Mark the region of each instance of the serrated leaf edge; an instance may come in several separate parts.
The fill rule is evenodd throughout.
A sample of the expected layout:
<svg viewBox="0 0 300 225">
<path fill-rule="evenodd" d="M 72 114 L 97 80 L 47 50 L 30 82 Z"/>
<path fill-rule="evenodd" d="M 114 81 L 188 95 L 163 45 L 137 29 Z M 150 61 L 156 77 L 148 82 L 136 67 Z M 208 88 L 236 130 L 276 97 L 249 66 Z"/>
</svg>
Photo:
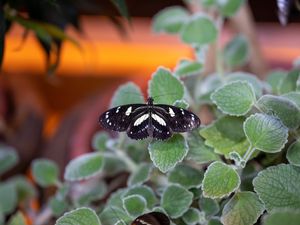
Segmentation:
<svg viewBox="0 0 300 225">
<path fill-rule="evenodd" d="M 86 207 L 82 207 L 75 209 L 68 212 L 64 213 L 64 215 L 57 219 L 55 223 L 55 225 L 58 225 L 59 220 L 64 218 L 65 216 L 69 216 L 68 215 L 80 210 L 85 209 L 89 210 L 89 211 L 93 213 L 91 214 L 94 214 L 97 219 L 99 225 L 101 225 L 101 222 L 95 211 L 93 209 Z"/>
<path fill-rule="evenodd" d="M 128 211 L 125 205 L 125 201 L 128 199 L 135 197 L 138 197 L 144 204 L 146 210 L 147 208 L 147 203 L 146 199 L 142 196 L 137 194 L 132 194 L 134 195 L 129 195 L 123 198 L 122 201 L 123 207 L 127 214 L 131 216 L 135 216 L 137 215 L 133 215 L 129 212 Z"/>
<path fill-rule="evenodd" d="M 204 175 L 201 187 L 203 197 L 213 199 L 217 199 L 227 197 L 232 193 L 237 191 L 240 186 L 241 182 L 240 176 L 239 175 L 237 171 L 231 166 L 225 163 L 218 161 L 216 161 L 212 163 L 207 167 L 207 169 L 204 174 Z M 236 174 L 238 178 L 238 183 L 236 187 L 236 188 L 233 189 L 230 193 L 219 196 L 215 197 L 217 196 L 210 196 L 206 195 L 205 191 L 203 189 L 203 183 L 206 176 L 206 172 L 207 170 L 208 171 L 213 164 L 217 164 L 215 163 L 220 163 L 224 165 L 232 168 Z"/>
<path fill-rule="evenodd" d="M 250 82 L 246 81 L 245 81 L 238 80 L 234 81 L 227 83 L 224 85 L 218 88 L 212 93 L 211 93 L 210 97 L 211 101 L 215 104 L 220 111 L 228 115 L 233 116 L 242 116 L 247 114 L 255 104 L 256 100 L 256 96 L 255 91 L 252 84 Z M 235 113 L 237 114 L 234 114 L 230 113 L 225 110 L 221 109 L 217 104 L 217 101 L 213 99 L 214 94 L 228 85 L 230 85 L 234 83 L 243 83 L 249 85 L 250 88 L 253 96 L 254 97 L 253 101 L 254 100 L 249 109 L 245 112 L 241 114 Z"/>
</svg>

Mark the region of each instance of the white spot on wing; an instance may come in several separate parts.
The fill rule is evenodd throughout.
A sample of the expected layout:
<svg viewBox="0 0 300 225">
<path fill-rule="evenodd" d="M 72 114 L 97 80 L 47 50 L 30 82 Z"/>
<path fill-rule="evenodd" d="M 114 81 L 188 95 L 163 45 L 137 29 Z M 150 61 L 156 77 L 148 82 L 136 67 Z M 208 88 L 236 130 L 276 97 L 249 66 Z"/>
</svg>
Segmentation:
<svg viewBox="0 0 300 225">
<path fill-rule="evenodd" d="M 116 110 L 116 113 L 118 113 L 120 109 L 120 108 L 119 106 Z"/>
<path fill-rule="evenodd" d="M 126 110 L 125 115 L 128 116 L 131 114 L 132 108 L 131 106 Z"/>
<path fill-rule="evenodd" d="M 107 119 L 109 117 L 107 113 L 105 117 Z"/>
<path fill-rule="evenodd" d="M 160 125 L 165 126 L 166 126 L 166 122 L 162 119 L 164 118 L 162 118 L 156 114 L 152 114 L 152 118 L 160 124 Z"/>
<path fill-rule="evenodd" d="M 185 110 L 181 109 L 182 115 L 184 115 L 184 111 Z"/>
<path fill-rule="evenodd" d="M 174 118 L 175 114 L 171 107 L 169 107 L 169 113 L 172 118 L 173 116 Z"/>
<path fill-rule="evenodd" d="M 150 114 L 145 114 L 143 115 L 137 119 L 134 123 L 134 126 L 138 126 L 139 125 L 147 119 L 148 119 L 149 115 Z"/>
</svg>

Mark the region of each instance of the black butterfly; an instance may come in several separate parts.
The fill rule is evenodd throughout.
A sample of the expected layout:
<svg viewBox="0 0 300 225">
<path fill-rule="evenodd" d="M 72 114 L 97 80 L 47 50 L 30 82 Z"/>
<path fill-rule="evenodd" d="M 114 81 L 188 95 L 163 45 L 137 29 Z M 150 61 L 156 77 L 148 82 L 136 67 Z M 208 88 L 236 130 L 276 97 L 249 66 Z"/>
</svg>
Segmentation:
<svg viewBox="0 0 300 225">
<path fill-rule="evenodd" d="M 144 214 L 136 218 L 131 224 L 132 225 L 168 225 L 170 224 L 170 220 L 169 219 L 165 214 L 158 212 L 149 212 L 151 213 Z"/>
<path fill-rule="evenodd" d="M 173 132 L 183 132 L 190 131 L 200 125 L 200 119 L 194 114 L 184 109 L 169 105 L 157 104 L 153 105 L 153 98 L 149 97 L 146 104 L 136 104 L 122 105 L 111 109 L 105 112 L 100 116 L 99 121 L 104 128 L 115 131 L 126 131 L 128 136 L 133 139 L 143 139 L 148 137 L 152 137 L 160 140 L 164 140 L 172 136 Z"/>
</svg>

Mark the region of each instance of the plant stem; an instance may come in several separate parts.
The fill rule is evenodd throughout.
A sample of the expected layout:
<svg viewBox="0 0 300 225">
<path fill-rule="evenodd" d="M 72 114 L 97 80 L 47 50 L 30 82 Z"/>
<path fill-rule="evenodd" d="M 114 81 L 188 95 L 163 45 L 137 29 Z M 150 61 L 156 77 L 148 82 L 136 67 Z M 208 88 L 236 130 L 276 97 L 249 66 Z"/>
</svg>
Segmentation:
<svg viewBox="0 0 300 225">
<path fill-rule="evenodd" d="M 243 157 L 243 159 L 245 162 L 246 164 L 256 149 L 250 145 L 247 150 Z"/>
</svg>

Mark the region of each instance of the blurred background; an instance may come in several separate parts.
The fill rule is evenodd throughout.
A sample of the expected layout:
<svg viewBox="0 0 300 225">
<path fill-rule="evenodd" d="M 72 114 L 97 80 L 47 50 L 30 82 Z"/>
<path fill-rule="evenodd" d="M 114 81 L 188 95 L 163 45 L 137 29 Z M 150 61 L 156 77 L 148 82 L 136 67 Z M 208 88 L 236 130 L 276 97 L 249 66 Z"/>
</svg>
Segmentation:
<svg viewBox="0 0 300 225">
<path fill-rule="evenodd" d="M 46 157 L 55 160 L 62 168 L 70 159 L 91 149 L 91 137 L 99 128 L 98 117 L 108 107 L 110 99 L 117 86 L 129 80 L 138 84 L 145 93 L 148 80 L 159 65 L 172 69 L 181 58 L 194 58 L 193 50 L 181 42 L 178 36 L 152 33 L 151 20 L 156 13 L 166 7 L 174 5 L 186 6 L 182 0 L 126 0 L 126 7 L 130 16 L 125 14 L 126 19 L 120 15 L 120 6 L 112 3 L 123 1 L 71 0 L 34 0 L 24 1 L 10 1 L 12 8 L 7 8 L 7 1 L 1 1 L 1 17 L 14 18 L 1 24 L 2 33 L 7 30 L 6 34 L 0 36 L 5 48 L 0 77 L 0 141 L 16 148 L 21 158 L 19 166 L 9 173 L 25 172 L 33 158 Z M 226 20 L 222 35 L 222 44 L 226 43 L 235 33 L 240 32 L 247 36 L 251 47 L 251 60 L 243 69 L 263 78 L 272 70 L 290 68 L 294 59 L 298 57 L 300 52 L 300 14 L 295 5 L 291 9 L 287 21 L 279 21 L 277 0 L 249 0 L 236 16 Z M 57 38 L 51 43 L 44 42 L 47 38 L 35 23 L 31 23 L 23 18 L 30 18 L 34 21 L 49 23 L 63 29 L 65 33 L 50 27 L 45 27 Z M 214 69 L 214 57 L 210 56 L 204 72 L 208 76 Z M 39 33 L 39 42 L 32 30 Z M 16 13 L 20 13 L 20 17 L 16 17 Z"/>
</svg>

